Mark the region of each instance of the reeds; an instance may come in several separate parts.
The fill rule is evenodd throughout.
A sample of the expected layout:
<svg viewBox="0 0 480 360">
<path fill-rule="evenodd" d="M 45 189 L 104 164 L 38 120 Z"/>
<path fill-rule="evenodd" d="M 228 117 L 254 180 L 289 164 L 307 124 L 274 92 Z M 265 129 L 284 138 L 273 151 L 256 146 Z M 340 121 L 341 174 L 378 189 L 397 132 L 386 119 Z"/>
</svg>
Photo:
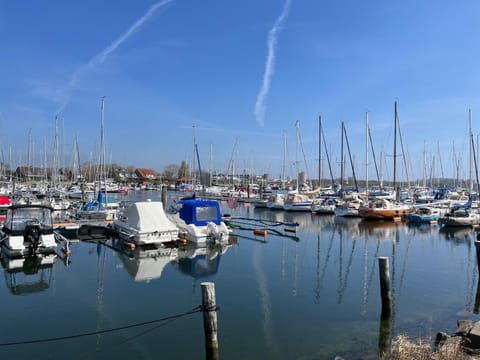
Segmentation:
<svg viewBox="0 0 480 360">
<path fill-rule="evenodd" d="M 480 359 L 480 357 L 467 354 L 462 345 L 462 340 L 459 336 L 455 341 L 449 341 L 436 349 L 433 348 L 433 342 L 429 340 L 412 340 L 404 335 L 399 335 L 392 342 L 390 353 L 385 355 L 382 359 L 389 360 L 468 360 Z"/>
</svg>

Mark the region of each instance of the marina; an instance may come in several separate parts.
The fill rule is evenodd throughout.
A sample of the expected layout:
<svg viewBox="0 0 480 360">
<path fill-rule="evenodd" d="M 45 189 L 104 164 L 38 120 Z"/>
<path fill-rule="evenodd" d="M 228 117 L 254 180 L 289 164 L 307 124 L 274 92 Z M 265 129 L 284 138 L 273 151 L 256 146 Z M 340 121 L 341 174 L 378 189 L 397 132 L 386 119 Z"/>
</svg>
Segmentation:
<svg viewBox="0 0 480 360">
<path fill-rule="evenodd" d="M 5 328 L 0 339 L 0 355 L 5 358 L 26 358 L 34 354 L 37 359 L 57 358 L 68 353 L 71 359 L 96 359 L 205 358 L 204 335 L 201 314 L 190 312 L 202 303 L 200 284 L 206 281 L 215 283 L 218 312 L 219 357 L 227 359 L 261 358 L 266 359 L 327 359 L 341 356 L 347 359 L 375 358 L 386 350 L 390 340 L 398 334 L 406 334 L 415 338 L 434 339 L 437 331 L 454 332 L 456 321 L 463 318 L 477 321 L 480 308 L 479 282 L 474 241 L 477 234 L 472 227 L 450 228 L 428 223 L 417 224 L 400 221 L 367 221 L 357 217 L 340 217 L 302 212 L 275 211 L 264 207 L 257 208 L 247 202 L 219 200 L 223 217 L 231 229 L 227 239 L 199 244 L 190 242 L 161 247 L 149 245 L 132 247 L 117 237 L 99 235 L 68 241 L 68 252 L 57 246 L 56 253 L 17 258 L 1 257 L 5 285 L 0 287 Z M 392 312 L 387 327 L 382 326 L 378 257 L 389 257 L 392 289 Z M 128 195 L 118 194 L 117 199 L 132 202 L 161 201 L 161 191 L 132 191 Z M 172 205 L 186 194 L 169 191 L 167 203 Z M 108 330 L 140 323 L 149 324 L 115 331 Z M 49 342 L 34 343 L 34 340 L 64 338 Z M 91 336 L 73 336 L 87 333 Z"/>
</svg>

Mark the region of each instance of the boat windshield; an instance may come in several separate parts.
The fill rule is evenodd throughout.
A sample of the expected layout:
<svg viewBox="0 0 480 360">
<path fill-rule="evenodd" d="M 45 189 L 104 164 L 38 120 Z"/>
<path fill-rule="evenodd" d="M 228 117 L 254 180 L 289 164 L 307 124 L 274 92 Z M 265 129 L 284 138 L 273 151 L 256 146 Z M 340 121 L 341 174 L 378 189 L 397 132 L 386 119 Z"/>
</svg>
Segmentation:
<svg viewBox="0 0 480 360">
<path fill-rule="evenodd" d="M 196 220 L 199 221 L 216 221 L 218 218 L 217 208 L 214 206 L 206 206 L 204 207 L 197 207 L 196 210 Z"/>
<path fill-rule="evenodd" d="M 23 231 L 28 226 L 39 224 L 41 229 L 51 228 L 53 225 L 51 213 L 48 208 L 19 208 L 14 210 L 11 215 L 11 222 L 7 221 L 11 226 L 11 231 Z"/>
</svg>

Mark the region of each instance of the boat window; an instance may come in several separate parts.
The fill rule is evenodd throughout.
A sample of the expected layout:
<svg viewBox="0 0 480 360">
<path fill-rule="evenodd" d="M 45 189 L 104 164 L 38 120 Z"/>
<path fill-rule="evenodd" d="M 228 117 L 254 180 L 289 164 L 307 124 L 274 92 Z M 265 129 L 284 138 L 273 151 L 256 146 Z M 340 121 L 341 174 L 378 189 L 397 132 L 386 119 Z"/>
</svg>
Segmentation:
<svg viewBox="0 0 480 360">
<path fill-rule="evenodd" d="M 13 231 L 23 231 L 26 226 L 30 225 L 39 224 L 41 228 L 48 228 L 53 226 L 51 214 L 49 209 L 39 208 L 20 208 L 16 209 L 13 215 L 12 228 Z"/>
<path fill-rule="evenodd" d="M 197 221 L 202 221 L 217 220 L 217 208 L 213 206 L 208 206 L 206 207 L 197 207 L 196 210 L 196 217 Z"/>
</svg>

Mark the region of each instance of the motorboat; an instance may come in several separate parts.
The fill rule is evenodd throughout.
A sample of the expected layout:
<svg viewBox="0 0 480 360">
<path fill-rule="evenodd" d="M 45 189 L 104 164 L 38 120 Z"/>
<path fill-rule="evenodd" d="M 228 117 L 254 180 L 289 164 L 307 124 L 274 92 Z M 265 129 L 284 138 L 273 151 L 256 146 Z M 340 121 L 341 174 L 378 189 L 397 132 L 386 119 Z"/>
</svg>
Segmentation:
<svg viewBox="0 0 480 360">
<path fill-rule="evenodd" d="M 266 204 L 267 208 L 274 210 L 283 210 L 284 208 L 284 202 L 286 195 L 287 194 L 281 193 L 275 193 L 270 196 Z"/>
<path fill-rule="evenodd" d="M 358 197 L 353 197 L 355 198 L 348 199 L 342 204 L 336 207 L 335 210 L 335 215 L 338 217 L 359 217 L 359 208 L 362 206 L 364 202 Z"/>
<path fill-rule="evenodd" d="M 430 206 L 419 206 L 413 208 L 413 211 L 405 215 L 405 219 L 410 222 L 419 223 L 433 223 L 438 221 L 440 217 L 440 209 Z"/>
<path fill-rule="evenodd" d="M 6 255 L 11 257 L 39 253 L 54 253 L 57 245 L 54 237 L 52 213 L 54 208 L 44 205 L 13 205 L 9 207 L 3 227 L 0 230 L 0 243 L 3 251 Z"/>
<path fill-rule="evenodd" d="M 284 210 L 289 211 L 306 211 L 311 212 L 313 198 L 309 195 L 298 193 L 289 193 L 286 198 L 283 206 Z"/>
<path fill-rule="evenodd" d="M 153 244 L 160 244 L 177 240 L 179 235 L 179 231 L 177 227 L 172 221 L 168 219 L 165 213 L 162 202 L 142 201 L 144 202 L 135 202 L 123 210 L 116 220 L 114 220 L 112 226 L 114 230 L 123 239 L 140 245 Z"/>
<path fill-rule="evenodd" d="M 461 206 L 463 207 L 452 208 L 452 210 L 444 215 L 440 217 L 438 221 L 441 226 L 446 227 L 472 227 L 480 223 L 480 216 L 477 211 L 469 207 Z"/>
<path fill-rule="evenodd" d="M 215 242 L 227 240 L 231 231 L 223 220 L 219 202 L 214 200 L 204 200 L 193 198 L 184 198 L 173 204 L 166 216 L 179 228 L 179 238 L 199 244 L 210 242 Z"/>
<path fill-rule="evenodd" d="M 319 214 L 334 214 L 335 212 L 335 208 L 339 205 L 336 199 L 332 197 L 328 197 L 324 198 L 317 198 L 312 201 L 311 208 L 312 213 Z"/>
</svg>

